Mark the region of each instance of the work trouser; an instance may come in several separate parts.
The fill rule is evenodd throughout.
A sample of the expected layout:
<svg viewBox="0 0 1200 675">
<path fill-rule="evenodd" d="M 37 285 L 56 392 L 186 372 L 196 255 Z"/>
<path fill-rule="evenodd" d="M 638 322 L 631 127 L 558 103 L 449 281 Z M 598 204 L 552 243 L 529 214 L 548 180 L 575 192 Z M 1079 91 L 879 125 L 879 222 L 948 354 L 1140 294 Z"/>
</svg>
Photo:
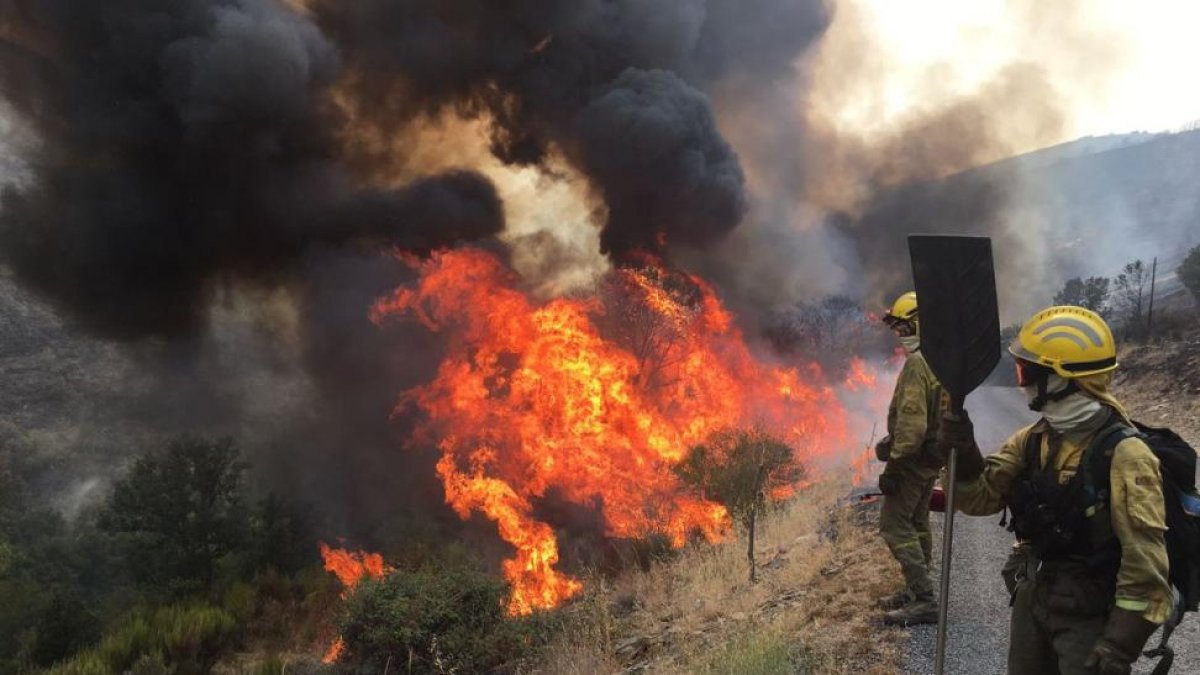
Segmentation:
<svg viewBox="0 0 1200 675">
<path fill-rule="evenodd" d="M 884 495 L 880 518 L 880 533 L 901 568 L 908 591 L 917 597 L 930 597 L 934 593 L 929 568 L 932 556 L 932 536 L 930 528 L 930 502 L 937 472 L 934 468 L 921 466 L 911 460 L 900 460 L 911 464 L 890 463 L 880 478 L 880 487 Z"/>
<path fill-rule="evenodd" d="M 1040 565 L 1027 546 L 1016 548 L 1005 567 L 1004 576 L 1012 597 L 1007 674 L 1012 675 L 1091 675 L 1095 672 L 1083 665 L 1103 631 L 1114 593 L 1107 581 L 1081 571 L 1081 566 Z"/>
</svg>

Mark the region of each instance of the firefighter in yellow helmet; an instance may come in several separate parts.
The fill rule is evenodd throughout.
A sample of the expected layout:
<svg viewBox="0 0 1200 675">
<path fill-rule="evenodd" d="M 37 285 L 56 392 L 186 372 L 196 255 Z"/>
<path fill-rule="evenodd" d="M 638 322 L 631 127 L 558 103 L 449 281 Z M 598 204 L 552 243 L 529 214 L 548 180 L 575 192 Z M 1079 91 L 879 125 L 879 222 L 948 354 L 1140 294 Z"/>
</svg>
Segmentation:
<svg viewBox="0 0 1200 675">
<path fill-rule="evenodd" d="M 880 491 L 884 494 L 880 520 L 880 533 L 900 565 L 905 582 L 905 589 L 881 602 L 885 622 L 895 625 L 911 625 L 936 622 L 937 610 L 930 570 L 932 542 L 929 520 L 930 500 L 936 478 L 944 462 L 936 447 L 936 431 L 945 400 L 944 391 L 920 352 L 918 309 L 915 292 L 900 295 L 883 319 L 898 337 L 906 353 L 906 359 L 898 378 L 888 412 L 887 435 L 876 447 L 877 457 L 888 464 L 879 479 Z"/>
<path fill-rule="evenodd" d="M 1038 312 L 1024 325 L 1010 349 L 1031 409 L 1041 413 L 1041 420 L 1018 431 L 985 460 L 977 447 L 969 418 L 944 417 L 938 435 L 939 449 L 960 448 L 956 473 L 958 509 L 970 515 L 993 515 L 1008 506 L 1017 543 L 1002 573 L 1012 597 L 1008 674 L 1127 675 L 1149 636 L 1167 618 L 1172 606 L 1164 532 L 1166 527 L 1159 462 L 1146 444 L 1131 432 L 1132 422 L 1109 388 L 1117 365 L 1113 333 L 1099 315 L 1081 307 L 1057 306 Z"/>
</svg>

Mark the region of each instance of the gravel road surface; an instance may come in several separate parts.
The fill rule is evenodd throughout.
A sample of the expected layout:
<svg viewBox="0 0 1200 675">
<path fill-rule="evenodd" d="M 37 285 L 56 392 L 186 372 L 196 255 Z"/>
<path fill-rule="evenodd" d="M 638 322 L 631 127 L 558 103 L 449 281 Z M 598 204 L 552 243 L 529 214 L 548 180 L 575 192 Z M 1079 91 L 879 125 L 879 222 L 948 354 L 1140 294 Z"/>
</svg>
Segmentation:
<svg viewBox="0 0 1200 675">
<path fill-rule="evenodd" d="M 946 663 L 946 673 L 954 675 L 1001 675 L 1005 673 L 1009 616 L 1008 599 L 999 573 L 1012 543 L 1012 535 L 998 525 L 999 516 L 970 517 L 960 514 L 956 517 Z M 1022 393 L 1018 389 L 984 388 L 971 395 L 966 404 L 976 425 L 978 440 L 986 452 L 997 447 L 1013 430 L 1035 419 L 1026 408 Z M 1176 654 L 1172 675 L 1200 675 L 1200 621 L 1195 614 L 1189 614 L 1170 640 Z M 905 657 L 904 674 L 927 675 L 934 672 L 935 627 L 925 626 L 909 629 L 910 637 Z M 941 521 L 935 514 L 935 561 L 940 561 Z M 1144 675 L 1153 669 L 1154 662 L 1143 660 L 1134 668 L 1134 673 Z"/>
</svg>

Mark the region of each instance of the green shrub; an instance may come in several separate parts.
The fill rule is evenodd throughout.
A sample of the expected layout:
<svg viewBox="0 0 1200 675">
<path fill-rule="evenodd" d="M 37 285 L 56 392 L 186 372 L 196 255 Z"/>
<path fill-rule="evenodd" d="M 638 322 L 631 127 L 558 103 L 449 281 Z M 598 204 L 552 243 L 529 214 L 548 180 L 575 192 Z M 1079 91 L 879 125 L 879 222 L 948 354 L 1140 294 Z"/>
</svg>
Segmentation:
<svg viewBox="0 0 1200 675">
<path fill-rule="evenodd" d="M 158 610 L 155 614 L 155 625 L 167 661 L 174 665 L 177 672 L 207 672 L 225 649 L 231 646 L 236 634 L 237 624 L 233 616 L 223 610 L 207 606 L 187 607 L 174 606 Z"/>
<path fill-rule="evenodd" d="M 49 671 L 53 675 L 110 675 L 114 672 L 101 655 L 94 651 L 88 651 L 77 656 L 70 661 Z"/>
<path fill-rule="evenodd" d="M 170 669 L 160 654 L 155 653 L 144 655 L 138 659 L 132 668 L 128 671 L 129 675 L 172 675 Z"/>
<path fill-rule="evenodd" d="M 781 635 L 770 633 L 749 635 L 729 641 L 695 668 L 695 672 L 705 675 L 777 675 L 802 672 L 797 663 L 798 659 L 794 658 L 793 649 Z"/>
<path fill-rule="evenodd" d="M 208 672 L 222 653 L 231 646 L 236 635 L 237 626 L 233 616 L 223 610 L 203 605 L 161 607 L 151 613 L 138 613 L 129 617 L 101 640 L 98 645 L 49 671 L 53 675 L 78 675 L 132 671 L 149 675 L 162 672 L 184 674 Z"/>
<path fill-rule="evenodd" d="M 221 608 L 231 614 L 239 625 L 245 625 L 251 622 L 256 615 L 259 599 L 259 591 L 254 585 L 244 582 L 236 582 L 226 589 L 221 598 Z"/>
<path fill-rule="evenodd" d="M 129 618 L 115 631 L 105 636 L 95 650 L 102 660 L 114 671 L 121 671 L 132 666 L 141 656 L 156 649 L 156 638 L 148 620 L 144 616 L 136 615 Z"/>
<path fill-rule="evenodd" d="M 464 565 L 410 572 L 396 571 L 382 580 L 365 580 L 346 601 L 339 627 L 345 646 L 340 663 L 363 672 L 382 672 L 390 658 L 393 669 L 403 667 L 405 672 L 421 673 L 458 672 L 463 673 L 492 672 L 527 652 L 537 632 L 533 624 L 541 619 L 517 619 L 506 616 L 503 607 L 509 589 L 497 579 Z"/>
</svg>

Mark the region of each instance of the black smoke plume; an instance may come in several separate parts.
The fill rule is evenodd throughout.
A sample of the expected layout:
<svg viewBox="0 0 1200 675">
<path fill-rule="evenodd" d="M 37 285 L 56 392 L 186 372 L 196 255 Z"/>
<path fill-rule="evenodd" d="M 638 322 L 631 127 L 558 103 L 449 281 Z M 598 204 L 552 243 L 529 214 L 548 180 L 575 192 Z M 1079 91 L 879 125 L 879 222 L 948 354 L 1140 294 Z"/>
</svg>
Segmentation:
<svg viewBox="0 0 1200 675">
<path fill-rule="evenodd" d="M 6 192 L 0 217 L 0 248 L 20 278 L 65 306 L 96 331 L 111 336 L 190 335 L 202 328 L 212 284 L 224 276 L 279 283 L 312 248 L 367 240 L 421 250 L 494 234 L 503 227 L 503 213 L 493 188 L 484 178 L 467 172 L 427 178 L 400 189 L 362 188 L 339 162 L 336 138 L 341 122 L 325 97 L 342 69 L 337 49 L 312 23 L 280 3 L 264 0 L 188 0 L 153 4 L 121 0 L 100 3 L 44 0 L 5 4 L 0 20 L 19 36 L 6 42 L 0 65 L 0 88 L 15 112 L 33 121 L 41 148 L 29 161 L 32 184 Z"/>
<path fill-rule="evenodd" d="M 820 33 L 827 21 L 824 3 L 814 0 L 788 1 L 681 0 L 654 2 L 596 0 L 507 2 L 480 0 L 321 2 L 313 6 L 319 21 L 343 47 L 352 89 L 365 122 L 387 130 L 423 114 L 454 106 L 470 111 L 486 111 L 493 121 L 492 144 L 495 155 L 510 163 L 533 164 L 558 151 L 585 173 L 608 210 L 601 238 L 603 250 L 618 259 L 637 250 L 662 253 L 666 245 L 708 246 L 720 240 L 738 224 L 746 208 L 745 180 L 736 155 L 718 130 L 706 90 L 716 82 L 750 73 L 763 81 L 779 75 Z"/>
<path fill-rule="evenodd" d="M 425 456 L 397 451 L 408 420 L 387 420 L 397 395 L 429 377 L 438 360 L 437 342 L 417 326 L 377 328 L 365 319 L 370 302 L 410 275 L 378 252 L 392 247 L 418 253 L 468 240 L 489 244 L 504 227 L 503 206 L 489 180 L 468 170 L 422 177 L 391 141 L 447 113 L 489 122 L 491 151 L 509 165 L 539 165 L 549 158 L 562 159 L 584 174 L 602 210 L 601 248 L 618 262 L 642 252 L 711 248 L 736 228 L 749 206 L 740 160 L 721 133 L 710 96 L 722 88 L 747 101 L 775 87 L 828 25 L 829 11 L 822 0 L 164 0 L 26 0 L 0 4 L 0 96 L 32 131 L 26 179 L 5 189 L 0 206 L 0 264 L 95 335 L 121 339 L 160 386 L 108 412 L 167 430 L 236 434 L 256 445 L 253 459 L 279 483 L 321 501 L 364 529 L 434 485 Z M 256 314 L 243 311 L 258 291 L 286 290 L 298 315 L 294 346 L 287 328 L 256 333 Z M 213 309 L 229 295 L 236 299 L 220 324 Z M 417 177 L 394 188 L 398 175 Z M 763 120 L 782 110 L 761 109 Z"/>
</svg>

